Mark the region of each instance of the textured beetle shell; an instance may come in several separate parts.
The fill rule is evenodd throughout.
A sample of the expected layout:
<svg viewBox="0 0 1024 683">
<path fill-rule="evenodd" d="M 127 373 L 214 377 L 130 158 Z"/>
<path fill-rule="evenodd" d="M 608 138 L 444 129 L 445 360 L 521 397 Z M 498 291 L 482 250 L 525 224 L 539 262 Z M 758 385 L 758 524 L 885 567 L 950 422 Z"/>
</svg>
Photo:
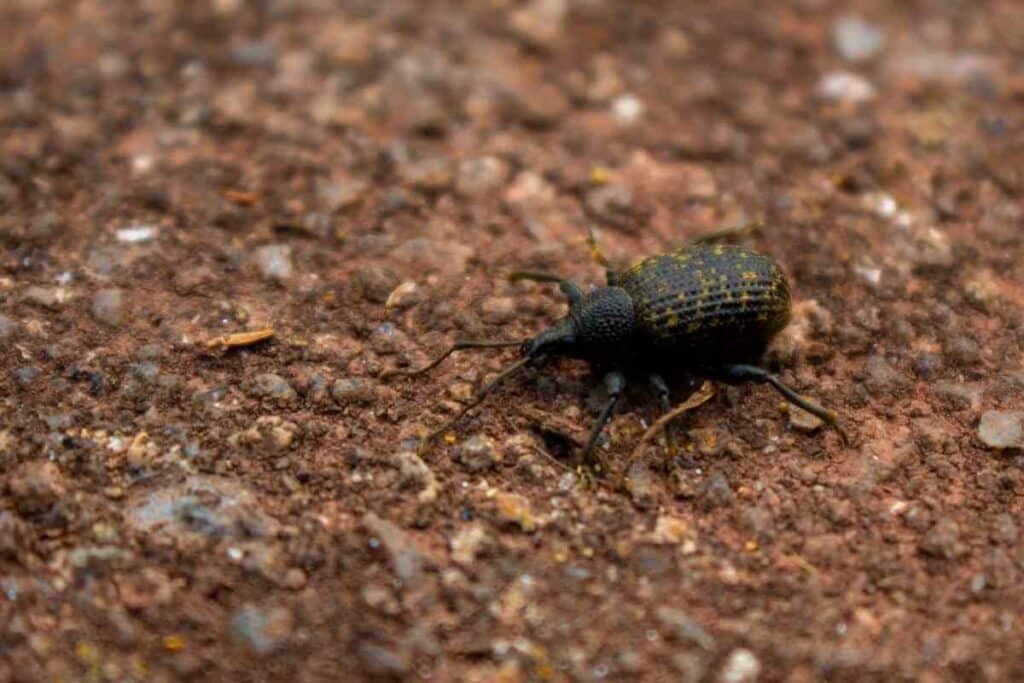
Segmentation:
<svg viewBox="0 0 1024 683">
<path fill-rule="evenodd" d="M 786 326 L 790 318 L 791 298 L 787 280 L 776 263 L 763 255 L 740 247 L 719 245 L 715 246 L 691 246 L 669 253 L 648 258 L 616 276 L 616 284 L 628 292 L 634 304 L 639 331 L 655 348 L 688 351 L 691 357 L 737 361 L 760 354 L 774 335 Z"/>
</svg>

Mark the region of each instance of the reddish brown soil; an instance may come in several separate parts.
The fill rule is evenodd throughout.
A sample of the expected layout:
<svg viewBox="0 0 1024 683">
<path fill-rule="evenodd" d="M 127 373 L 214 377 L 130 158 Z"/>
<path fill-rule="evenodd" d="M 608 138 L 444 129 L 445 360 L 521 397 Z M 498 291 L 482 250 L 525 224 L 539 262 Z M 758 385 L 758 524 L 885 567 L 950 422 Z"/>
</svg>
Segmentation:
<svg viewBox="0 0 1024 683">
<path fill-rule="evenodd" d="M 3 337 L 0 470 L 0 680 L 756 680 L 1020 680 L 1024 675 L 1024 461 L 1019 448 L 989 448 L 977 426 L 986 410 L 1012 423 L 1021 400 L 1024 285 L 1024 7 L 1018 2 L 760 2 L 307 0 L 6 1 L 0 4 L 0 333 Z M 511 269 L 548 269 L 594 284 L 603 276 L 584 245 L 592 226 L 611 260 L 624 264 L 715 229 L 747 226 L 744 242 L 776 257 L 792 278 L 796 318 L 766 360 L 800 390 L 842 413 L 851 443 L 785 412 L 765 387 L 728 387 L 678 425 L 695 468 L 668 477 L 663 446 L 649 449 L 621 490 L 609 476 L 595 489 L 579 484 L 571 448 L 593 421 L 604 395 L 585 367 L 566 362 L 503 387 L 444 442 L 415 457 L 416 438 L 440 424 L 513 350 L 464 354 L 424 378 L 382 380 L 384 369 L 420 365 L 456 337 L 526 338 L 565 312 L 553 287 L 505 281 Z M 658 409 L 647 390 L 636 390 L 617 413 L 600 456 L 617 472 Z M 208 347 L 211 338 L 272 326 L 273 340 L 235 350 Z M 860 56 L 835 43 L 832 31 L 849 11 L 862 16 Z"/>
</svg>

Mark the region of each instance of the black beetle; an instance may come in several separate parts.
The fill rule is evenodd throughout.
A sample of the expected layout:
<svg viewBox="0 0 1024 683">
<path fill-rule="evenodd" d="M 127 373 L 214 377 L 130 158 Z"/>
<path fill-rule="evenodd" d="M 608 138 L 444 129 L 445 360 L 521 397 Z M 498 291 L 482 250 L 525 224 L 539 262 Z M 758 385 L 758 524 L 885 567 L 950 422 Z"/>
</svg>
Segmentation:
<svg viewBox="0 0 1024 683">
<path fill-rule="evenodd" d="M 526 366 L 537 366 L 557 356 L 582 359 L 603 376 L 608 397 L 582 452 L 583 464 L 591 469 L 598 464 L 592 451 L 625 388 L 627 377 L 645 377 L 659 395 L 664 410 L 672 408 L 666 377 L 681 379 L 691 394 L 703 378 L 731 383 L 752 382 L 768 383 L 789 401 L 838 429 L 835 414 L 801 396 L 774 375 L 756 365 L 772 338 L 788 324 L 792 308 L 789 284 L 777 264 L 768 257 L 739 246 L 693 244 L 669 253 L 650 257 L 623 271 L 607 270 L 607 286 L 584 293 L 576 283 L 556 275 L 528 272 L 513 273 L 509 279 L 557 283 L 569 302 L 568 315 L 526 342 L 486 341 L 459 341 L 433 362 L 410 375 L 430 371 L 456 350 L 520 345 L 522 357 L 490 381 L 462 411 L 424 440 L 424 444 L 448 429 L 469 410 L 478 405 L 499 382 Z M 671 430 L 667 434 L 670 451 L 676 450 Z"/>
</svg>

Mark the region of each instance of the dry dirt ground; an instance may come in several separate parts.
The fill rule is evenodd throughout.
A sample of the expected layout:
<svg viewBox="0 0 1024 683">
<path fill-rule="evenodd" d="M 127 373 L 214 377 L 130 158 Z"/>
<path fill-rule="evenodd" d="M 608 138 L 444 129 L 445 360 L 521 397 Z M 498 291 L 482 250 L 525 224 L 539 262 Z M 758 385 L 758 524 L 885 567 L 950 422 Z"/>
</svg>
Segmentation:
<svg viewBox="0 0 1024 683">
<path fill-rule="evenodd" d="M 1021 423 L 1024 257 L 1024 4 L 1015 0 L 615 2 L 611 0 L 303 0 L 3 1 L 0 5 L 0 331 L 3 353 L 0 449 L 0 680 L 401 680 L 480 681 L 1020 680 L 1024 675 L 1024 482 Z M 603 278 L 584 243 L 593 228 L 611 260 L 624 264 L 720 228 L 741 228 L 742 241 L 778 259 L 794 283 L 795 320 L 765 361 L 801 390 L 840 412 L 853 438 L 847 446 L 763 387 L 727 387 L 677 425 L 694 468 L 669 477 L 661 443 L 630 468 L 625 484 L 580 485 L 573 446 L 596 416 L 604 393 L 584 367 L 570 361 L 509 383 L 450 435 L 416 456 L 417 439 L 453 413 L 515 350 L 468 353 L 417 379 L 381 377 L 390 368 L 419 366 L 457 337 L 524 339 L 565 313 L 553 286 L 506 281 L 512 269 L 550 269 L 592 284 Z M 640 389 L 620 407 L 599 453 L 620 472 L 658 402 Z M 266 328 L 274 338 L 226 349 L 228 335 Z"/>
</svg>

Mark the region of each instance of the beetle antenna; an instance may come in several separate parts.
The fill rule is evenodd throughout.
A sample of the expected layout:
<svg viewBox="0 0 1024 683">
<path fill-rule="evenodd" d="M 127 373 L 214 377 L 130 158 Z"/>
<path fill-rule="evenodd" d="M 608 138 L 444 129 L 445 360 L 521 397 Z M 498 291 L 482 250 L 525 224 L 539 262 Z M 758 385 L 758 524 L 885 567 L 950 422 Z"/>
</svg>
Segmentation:
<svg viewBox="0 0 1024 683">
<path fill-rule="evenodd" d="M 598 242 L 598 237 L 594 229 L 590 227 L 586 241 L 591 259 L 595 261 L 599 265 L 607 269 L 613 269 L 612 265 L 603 252 Z"/>
<path fill-rule="evenodd" d="M 513 363 L 505 368 L 481 389 L 471 401 L 467 404 L 454 416 L 437 429 L 424 438 L 420 445 L 421 449 L 449 429 L 471 410 L 481 404 L 493 388 L 505 379 L 515 373 L 528 364 L 537 360 L 534 356 L 527 356 Z"/>
<path fill-rule="evenodd" d="M 458 340 L 442 354 L 429 364 L 422 368 L 414 370 L 394 370 L 386 374 L 387 378 L 395 375 L 414 376 L 428 372 L 436 367 L 454 352 L 467 349 L 486 348 L 496 348 L 516 346 L 520 346 L 525 342 L 521 341 Z"/>
</svg>

